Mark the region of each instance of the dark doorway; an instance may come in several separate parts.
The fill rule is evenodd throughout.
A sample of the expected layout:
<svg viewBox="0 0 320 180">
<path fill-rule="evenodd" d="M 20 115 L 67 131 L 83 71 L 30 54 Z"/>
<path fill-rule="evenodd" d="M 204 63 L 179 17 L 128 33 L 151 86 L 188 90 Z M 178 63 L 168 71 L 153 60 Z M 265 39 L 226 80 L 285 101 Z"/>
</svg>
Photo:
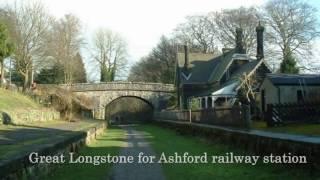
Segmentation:
<svg viewBox="0 0 320 180">
<path fill-rule="evenodd" d="M 105 113 L 105 119 L 111 124 L 128 124 L 144 122 L 149 121 L 152 119 L 153 113 L 153 108 L 152 104 L 145 100 L 141 98 L 132 96 L 126 96 L 124 97 L 120 97 L 114 100 L 106 106 Z"/>
</svg>

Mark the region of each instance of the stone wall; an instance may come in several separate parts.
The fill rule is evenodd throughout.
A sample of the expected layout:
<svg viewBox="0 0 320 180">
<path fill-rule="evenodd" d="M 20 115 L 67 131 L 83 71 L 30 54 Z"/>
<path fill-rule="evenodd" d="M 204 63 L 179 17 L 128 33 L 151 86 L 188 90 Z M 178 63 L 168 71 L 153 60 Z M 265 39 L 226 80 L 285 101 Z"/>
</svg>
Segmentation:
<svg viewBox="0 0 320 180">
<path fill-rule="evenodd" d="M 26 124 L 34 122 L 45 122 L 49 121 L 56 120 L 60 119 L 60 113 L 52 109 L 42 108 L 44 109 L 40 109 L 20 110 L 15 110 L 14 112 L 8 111 L 4 112 L 0 111 L 0 124 Z"/>
<path fill-rule="evenodd" d="M 307 164 L 301 164 L 300 166 L 305 169 L 311 172 L 320 169 L 320 144 L 319 140 L 312 140 L 306 137 L 300 141 L 296 139 L 295 135 L 288 135 L 277 133 L 270 133 L 261 131 L 249 130 L 242 130 L 216 126 L 182 122 L 170 121 L 155 121 L 156 124 L 163 127 L 170 128 L 174 130 L 183 135 L 194 136 L 201 136 L 207 139 L 216 143 L 221 143 L 227 145 L 232 147 L 230 148 L 239 148 L 251 152 L 260 156 L 268 156 L 272 153 L 274 155 L 281 155 L 290 153 L 293 155 L 302 156 L 306 156 L 307 160 Z M 299 166 L 297 163 L 296 166 Z"/>
<path fill-rule="evenodd" d="M 71 86 L 71 90 L 75 92 L 90 91 L 113 91 L 120 90 L 145 91 L 166 92 L 173 92 L 174 90 L 174 85 L 172 84 L 153 83 L 135 82 L 108 82 L 106 83 L 80 83 L 72 84 Z M 52 86 L 53 87 L 58 85 L 49 85 L 51 84 L 41 85 L 42 84 L 38 85 L 39 88 L 44 87 L 48 87 Z M 66 88 L 69 86 L 61 83 L 60 87 L 64 87 Z"/>
</svg>

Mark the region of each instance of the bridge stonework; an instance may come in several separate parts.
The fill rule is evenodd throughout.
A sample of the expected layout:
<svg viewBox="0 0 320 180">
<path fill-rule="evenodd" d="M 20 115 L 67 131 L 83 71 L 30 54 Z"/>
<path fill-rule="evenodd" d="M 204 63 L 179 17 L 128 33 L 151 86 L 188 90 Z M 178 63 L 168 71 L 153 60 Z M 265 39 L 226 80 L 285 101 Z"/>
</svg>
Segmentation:
<svg viewBox="0 0 320 180">
<path fill-rule="evenodd" d="M 169 99 L 169 98 L 173 96 L 174 90 L 174 85 L 170 84 L 153 83 L 131 82 L 109 82 L 107 83 L 85 83 L 73 84 L 69 86 L 73 93 L 77 95 L 84 95 L 90 97 L 94 100 L 94 117 L 97 119 L 104 119 L 106 106 L 116 99 L 123 97 L 136 97 L 141 99 L 147 102 L 152 105 L 154 110 L 161 110 Z M 67 85 L 60 85 L 58 86 L 67 88 Z"/>
</svg>

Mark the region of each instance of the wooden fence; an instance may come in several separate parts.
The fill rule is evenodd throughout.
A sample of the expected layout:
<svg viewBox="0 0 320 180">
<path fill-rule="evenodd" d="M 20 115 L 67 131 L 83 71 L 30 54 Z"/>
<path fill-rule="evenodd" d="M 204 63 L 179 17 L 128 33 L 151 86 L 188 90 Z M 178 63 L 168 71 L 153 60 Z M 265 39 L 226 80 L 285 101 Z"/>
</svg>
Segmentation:
<svg viewBox="0 0 320 180">
<path fill-rule="evenodd" d="M 267 122 L 269 127 L 270 126 L 274 126 L 291 123 L 320 123 L 320 104 L 319 102 L 315 103 L 308 103 L 304 102 L 306 103 L 295 103 L 273 104 L 268 104 L 267 106 L 267 110 L 265 114 L 265 119 Z"/>
<path fill-rule="evenodd" d="M 199 123 L 217 125 L 227 126 L 242 127 L 249 127 L 250 125 L 250 116 L 249 107 L 245 106 L 241 106 L 243 107 L 237 107 L 217 108 L 213 108 L 198 110 L 179 110 L 167 111 L 155 112 L 154 115 L 154 119 L 159 120 L 185 121 L 186 122 Z"/>
</svg>

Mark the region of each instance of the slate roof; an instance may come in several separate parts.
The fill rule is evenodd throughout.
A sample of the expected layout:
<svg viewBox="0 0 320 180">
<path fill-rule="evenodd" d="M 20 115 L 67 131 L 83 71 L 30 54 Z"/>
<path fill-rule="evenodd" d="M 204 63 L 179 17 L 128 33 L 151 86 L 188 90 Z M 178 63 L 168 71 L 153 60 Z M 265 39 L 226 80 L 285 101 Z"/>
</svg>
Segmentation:
<svg viewBox="0 0 320 180">
<path fill-rule="evenodd" d="M 184 60 L 185 58 L 184 53 L 178 53 L 178 62 L 180 74 L 180 83 L 186 87 L 192 89 L 192 96 L 197 97 L 209 95 L 213 92 L 232 84 L 239 84 L 240 79 L 239 78 L 244 72 L 248 73 L 253 71 L 256 68 L 260 67 L 261 64 L 265 64 L 263 60 L 258 61 L 258 60 L 250 58 L 247 54 L 238 54 L 236 49 L 232 49 L 223 54 L 215 57 L 213 57 L 213 54 L 189 53 L 189 67 L 187 71 L 185 70 L 184 65 Z M 223 79 L 225 72 L 231 67 L 233 60 L 245 60 L 248 62 L 241 64 L 230 72 L 231 74 L 227 80 Z"/>
<path fill-rule="evenodd" d="M 197 54 L 191 53 L 189 55 L 189 67 L 188 72 L 192 74 L 188 80 L 182 77 L 181 79 L 181 83 L 188 84 L 197 84 L 213 82 L 220 80 L 227 67 L 232 60 L 232 56 L 235 50 L 231 50 L 223 55 L 216 56 L 215 58 L 213 54 L 205 54 L 195 53 Z M 184 73 L 184 53 L 179 53 L 178 56 L 179 67 L 182 73 L 183 71 Z"/>
<path fill-rule="evenodd" d="M 209 78 L 210 83 L 211 82 L 215 82 L 220 80 L 224 73 L 227 69 L 231 62 L 233 58 L 232 58 L 234 54 L 235 50 L 236 49 L 233 49 L 220 56 L 220 62 L 216 65 L 211 74 Z"/>
<path fill-rule="evenodd" d="M 251 72 L 251 70 L 252 70 L 258 65 L 259 61 L 255 60 L 249 62 L 245 64 L 244 64 L 232 74 L 230 79 L 239 79 L 241 75 L 243 75 L 245 73 Z"/>
<path fill-rule="evenodd" d="M 245 54 L 235 54 L 236 49 L 231 49 L 231 50 L 221 55 L 214 57 L 213 58 L 214 54 L 189 53 L 189 67 L 188 72 L 185 72 L 184 67 L 184 53 L 178 53 L 178 60 L 179 64 L 180 72 L 184 72 L 187 77 L 191 73 L 190 79 L 186 79 L 183 77 L 181 77 L 181 83 L 186 84 L 201 84 L 214 83 L 219 81 L 222 77 L 231 64 L 234 59 L 241 59 L 252 60 Z M 259 61 L 253 60 L 243 65 L 235 72 L 231 75 L 231 79 L 236 79 L 245 72 L 251 71 L 257 65 Z"/>
<path fill-rule="evenodd" d="M 320 75 L 318 74 L 295 74 L 297 75 L 291 74 L 267 74 L 267 78 L 270 80 L 272 84 L 277 85 L 301 85 L 305 86 L 310 85 L 320 85 Z"/>
<path fill-rule="evenodd" d="M 186 80 L 185 78 L 181 77 L 181 81 L 182 83 L 191 84 L 205 83 L 207 82 L 209 77 L 212 70 L 216 66 L 217 62 L 216 63 L 217 58 L 212 54 L 193 53 L 189 53 L 189 66 L 188 73 L 192 73 L 190 77 L 190 79 Z M 178 57 L 179 67 L 181 72 L 184 72 L 184 53 L 178 53 Z M 186 71 L 185 74 L 187 75 Z"/>
</svg>

